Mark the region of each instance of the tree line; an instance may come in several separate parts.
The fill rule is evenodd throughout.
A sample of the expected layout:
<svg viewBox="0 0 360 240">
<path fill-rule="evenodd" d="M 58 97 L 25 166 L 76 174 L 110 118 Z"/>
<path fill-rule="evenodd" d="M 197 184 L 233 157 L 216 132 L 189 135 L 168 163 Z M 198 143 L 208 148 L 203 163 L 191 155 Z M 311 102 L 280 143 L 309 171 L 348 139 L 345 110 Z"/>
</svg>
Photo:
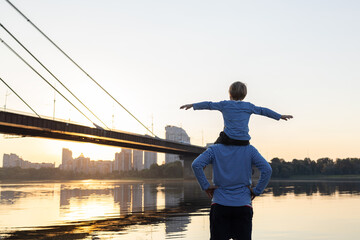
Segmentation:
<svg viewBox="0 0 360 240">
<path fill-rule="evenodd" d="M 303 160 L 299 160 L 295 159 L 290 162 L 287 162 L 282 159 L 276 158 L 272 159 L 270 164 L 273 170 L 272 177 L 277 178 L 288 178 L 293 176 L 306 175 L 360 175 L 360 158 L 354 158 L 338 159 L 335 161 L 329 158 L 321 158 L 315 161 L 308 158 L 306 158 Z"/>
<path fill-rule="evenodd" d="M 18 167 L 12 168 L 0 168 L 0 180 L 66 180 L 89 179 L 112 179 L 135 178 L 183 178 L 183 167 L 181 162 L 178 161 L 161 165 L 155 164 L 151 165 L 150 169 L 123 171 L 116 171 L 106 174 L 94 173 L 96 174 L 89 174 L 78 172 L 60 170 L 59 168 L 22 169 Z M 273 170 L 272 175 L 273 178 L 287 178 L 299 176 L 310 175 L 360 175 L 360 158 L 354 158 L 338 159 L 335 161 L 329 158 L 321 158 L 315 161 L 308 158 L 301 160 L 295 159 L 290 162 L 277 158 L 271 160 L 270 164 Z"/>
</svg>

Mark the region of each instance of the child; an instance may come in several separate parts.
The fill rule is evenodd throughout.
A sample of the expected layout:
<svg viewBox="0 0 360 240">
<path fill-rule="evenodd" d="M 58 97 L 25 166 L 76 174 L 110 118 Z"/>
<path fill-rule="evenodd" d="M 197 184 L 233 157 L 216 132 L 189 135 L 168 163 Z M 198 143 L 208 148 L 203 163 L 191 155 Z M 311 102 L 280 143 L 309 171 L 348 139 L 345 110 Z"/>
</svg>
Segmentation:
<svg viewBox="0 0 360 240">
<path fill-rule="evenodd" d="M 290 115 L 281 115 L 267 108 L 259 107 L 256 106 L 251 103 L 242 101 L 245 97 L 247 93 L 247 89 L 245 84 L 239 81 L 232 84 L 229 89 L 230 100 L 228 100 L 217 102 L 203 102 L 191 104 L 185 104 L 179 108 L 187 110 L 191 108 L 195 110 L 201 110 L 205 109 L 210 110 L 217 110 L 222 113 L 224 121 L 224 131 L 220 133 L 220 135 L 214 144 L 219 143 L 227 145 L 248 145 L 250 138 L 248 125 L 250 116 L 252 114 L 262 115 L 277 120 L 282 119 L 286 121 L 294 117 Z"/>
</svg>

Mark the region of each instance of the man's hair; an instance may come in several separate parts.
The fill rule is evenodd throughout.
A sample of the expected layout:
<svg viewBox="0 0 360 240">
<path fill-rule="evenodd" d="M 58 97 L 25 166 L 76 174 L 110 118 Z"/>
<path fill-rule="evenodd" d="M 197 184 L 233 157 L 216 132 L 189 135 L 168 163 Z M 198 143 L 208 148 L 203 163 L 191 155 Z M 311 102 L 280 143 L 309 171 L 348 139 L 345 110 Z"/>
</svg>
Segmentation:
<svg viewBox="0 0 360 240">
<path fill-rule="evenodd" d="M 246 97 L 247 93 L 247 88 L 245 84 L 241 82 L 237 81 L 237 82 L 232 83 L 229 88 L 229 93 L 233 100 L 242 100 Z"/>
</svg>

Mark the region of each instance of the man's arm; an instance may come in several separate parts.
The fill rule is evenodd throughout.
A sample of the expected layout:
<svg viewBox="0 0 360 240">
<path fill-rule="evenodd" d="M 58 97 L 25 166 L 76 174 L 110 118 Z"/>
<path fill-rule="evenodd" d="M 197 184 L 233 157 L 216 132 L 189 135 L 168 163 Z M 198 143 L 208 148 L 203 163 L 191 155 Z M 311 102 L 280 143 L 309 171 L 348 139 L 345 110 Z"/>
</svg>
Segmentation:
<svg viewBox="0 0 360 240">
<path fill-rule="evenodd" d="M 213 155 L 213 150 L 210 148 L 207 149 L 207 150 L 200 155 L 193 161 L 192 166 L 193 171 L 202 190 L 204 190 L 204 191 L 210 188 L 211 186 L 207 179 L 206 178 L 203 169 L 206 166 L 212 163 L 214 154 Z"/>
<path fill-rule="evenodd" d="M 204 101 L 206 102 L 202 102 L 190 104 L 186 104 L 180 107 L 180 109 L 184 109 L 187 110 L 191 108 L 193 108 L 195 110 L 217 110 L 221 111 L 223 107 L 221 102 L 216 102 Z"/>
<path fill-rule="evenodd" d="M 272 171 L 270 164 L 266 161 L 258 151 L 254 148 L 254 151 L 252 155 L 252 164 L 256 166 L 259 169 L 260 173 L 260 178 L 256 186 L 252 189 L 252 193 L 257 196 L 261 194 L 264 190 L 268 184 L 270 180 Z"/>
</svg>

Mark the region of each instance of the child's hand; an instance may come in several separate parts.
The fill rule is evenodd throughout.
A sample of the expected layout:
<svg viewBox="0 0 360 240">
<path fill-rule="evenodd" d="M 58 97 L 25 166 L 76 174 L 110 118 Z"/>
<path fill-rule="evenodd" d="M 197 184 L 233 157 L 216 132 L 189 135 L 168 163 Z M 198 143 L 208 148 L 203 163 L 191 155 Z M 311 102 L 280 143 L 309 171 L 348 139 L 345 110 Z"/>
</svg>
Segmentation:
<svg viewBox="0 0 360 240">
<path fill-rule="evenodd" d="M 281 118 L 282 119 L 286 121 L 294 117 L 291 115 L 282 115 Z"/>
<path fill-rule="evenodd" d="M 181 105 L 180 109 L 184 109 L 187 110 L 193 107 L 193 104 L 187 104 L 182 106 Z"/>
</svg>

